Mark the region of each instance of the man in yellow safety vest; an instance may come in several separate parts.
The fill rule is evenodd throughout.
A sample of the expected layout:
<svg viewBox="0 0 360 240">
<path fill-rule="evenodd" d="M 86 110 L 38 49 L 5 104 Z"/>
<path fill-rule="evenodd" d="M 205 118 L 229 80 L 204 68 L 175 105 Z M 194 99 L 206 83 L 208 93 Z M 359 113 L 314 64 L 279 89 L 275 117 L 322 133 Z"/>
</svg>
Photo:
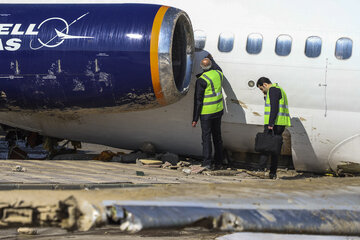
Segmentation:
<svg viewBox="0 0 360 240">
<path fill-rule="evenodd" d="M 287 96 L 285 92 L 277 83 L 273 84 L 269 79 L 265 77 L 260 77 L 257 82 L 257 87 L 264 93 L 265 97 L 264 125 L 264 132 L 269 132 L 273 131 L 274 135 L 280 135 L 284 132 L 285 128 L 291 126 L 290 119 Z M 276 173 L 277 169 L 278 159 L 279 156 L 276 154 L 271 154 L 271 163 L 269 177 L 270 179 L 274 179 L 277 177 Z M 263 153 L 260 157 L 260 165 L 265 165 L 269 156 Z"/>
<path fill-rule="evenodd" d="M 221 69 L 215 62 L 210 54 L 201 61 L 200 65 L 204 72 L 198 77 L 196 83 L 194 101 L 194 106 L 192 126 L 196 127 L 199 117 L 201 122 L 203 153 L 203 161 L 202 166 L 210 170 L 214 167 L 216 168 L 220 168 L 223 160 L 223 148 L 221 134 L 221 120 L 223 113 L 222 81 L 224 77 Z M 213 140 L 215 153 L 214 156 L 214 163 L 212 160 L 212 145 L 211 136 Z"/>
</svg>

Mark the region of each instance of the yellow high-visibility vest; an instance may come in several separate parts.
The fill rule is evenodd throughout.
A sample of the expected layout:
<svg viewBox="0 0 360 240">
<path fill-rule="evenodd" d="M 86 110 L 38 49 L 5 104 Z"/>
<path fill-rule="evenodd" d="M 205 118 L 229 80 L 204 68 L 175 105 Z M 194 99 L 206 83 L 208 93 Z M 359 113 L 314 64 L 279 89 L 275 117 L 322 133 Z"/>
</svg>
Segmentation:
<svg viewBox="0 0 360 240">
<path fill-rule="evenodd" d="M 223 74 L 221 71 L 215 70 L 211 70 L 202 74 L 200 78 L 204 79 L 207 83 L 207 86 L 205 90 L 201 115 L 210 114 L 219 112 L 223 110 L 222 84 L 223 78 Z"/>
<path fill-rule="evenodd" d="M 287 96 L 286 95 L 285 91 L 276 83 L 271 86 L 280 89 L 282 97 L 279 101 L 279 111 L 275 121 L 275 125 L 287 126 L 287 127 L 291 126 L 291 121 L 289 113 Z M 269 124 L 270 115 L 271 107 L 269 94 L 271 87 L 267 93 L 265 104 L 264 123 L 265 125 Z"/>
</svg>

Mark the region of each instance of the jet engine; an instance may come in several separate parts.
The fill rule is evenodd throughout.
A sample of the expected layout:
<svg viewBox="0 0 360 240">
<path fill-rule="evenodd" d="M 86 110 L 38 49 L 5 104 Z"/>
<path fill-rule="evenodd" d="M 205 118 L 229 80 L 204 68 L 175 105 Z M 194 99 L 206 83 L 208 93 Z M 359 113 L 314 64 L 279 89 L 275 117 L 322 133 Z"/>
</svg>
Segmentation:
<svg viewBox="0 0 360 240">
<path fill-rule="evenodd" d="M 174 103 L 186 94 L 191 77 L 194 48 L 193 32 L 190 20 L 186 13 L 178 9 L 164 6 L 143 4 L 1 4 L 0 21 L 0 109 L 8 111 L 47 111 L 56 110 L 107 109 L 121 111 L 132 111 L 151 108 Z"/>
</svg>

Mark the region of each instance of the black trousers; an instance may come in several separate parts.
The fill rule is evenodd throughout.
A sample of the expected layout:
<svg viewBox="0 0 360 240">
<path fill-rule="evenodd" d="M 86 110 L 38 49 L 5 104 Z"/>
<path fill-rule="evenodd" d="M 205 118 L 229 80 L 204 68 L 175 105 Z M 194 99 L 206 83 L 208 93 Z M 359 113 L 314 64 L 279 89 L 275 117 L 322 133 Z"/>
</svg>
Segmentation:
<svg viewBox="0 0 360 240">
<path fill-rule="evenodd" d="M 203 153 L 203 158 L 204 164 L 208 164 L 215 163 L 213 164 L 218 165 L 222 164 L 223 156 L 223 144 L 221 134 L 221 116 L 216 118 L 205 120 L 201 120 L 202 137 Z M 214 163 L 212 160 L 212 145 L 211 136 L 214 144 L 215 155 L 214 153 Z"/>
<path fill-rule="evenodd" d="M 267 162 L 269 157 L 269 155 L 271 155 L 270 173 L 275 174 L 277 170 L 278 162 L 279 155 L 275 154 L 263 154 L 260 157 L 260 164 L 261 168 L 265 168 Z M 273 129 L 275 135 L 282 135 L 285 129 L 285 126 L 283 126 L 275 125 Z M 265 125 L 264 128 L 264 132 L 266 132 L 271 131 L 268 129 L 268 125 Z"/>
</svg>

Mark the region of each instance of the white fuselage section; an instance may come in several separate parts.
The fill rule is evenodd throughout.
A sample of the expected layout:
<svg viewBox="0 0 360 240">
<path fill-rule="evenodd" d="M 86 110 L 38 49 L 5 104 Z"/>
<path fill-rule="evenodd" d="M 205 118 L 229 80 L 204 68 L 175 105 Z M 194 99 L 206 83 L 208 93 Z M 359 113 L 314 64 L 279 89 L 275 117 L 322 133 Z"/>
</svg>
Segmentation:
<svg viewBox="0 0 360 240">
<path fill-rule="evenodd" d="M 205 33 L 206 39 L 204 50 L 196 52 L 193 78 L 188 94 L 177 103 L 157 109 L 137 112 L 115 113 L 89 113 L 78 115 L 74 114 L 55 117 L 45 114 L 22 115 L 17 113 L 0 113 L 0 117 L 3 123 L 38 132 L 47 135 L 103 144 L 125 148 L 138 148 L 142 142 L 151 141 L 161 150 L 188 154 L 201 155 L 201 129 L 191 127 L 195 76 L 200 70 L 198 65 L 201 58 L 209 51 L 220 66 L 226 78 L 224 85 L 225 112 L 222 127 L 224 146 L 233 151 L 252 151 L 256 132 L 262 131 L 264 106 L 263 94 L 254 86 L 249 86 L 249 82 L 264 76 L 277 83 L 286 91 L 293 126 L 289 128 L 294 164 L 297 170 L 322 172 L 331 169 L 336 171 L 338 165 L 349 162 L 360 165 L 360 126 L 360 95 L 357 91 L 357 84 L 360 80 L 360 16 L 358 12 L 360 8 L 360 2 L 356 0 L 320 0 L 316 1 L 266 0 L 229 0 L 223 1 L 209 0 L 187 1 L 183 0 L 163 1 L 131 1 L 131 2 L 164 4 L 182 9 L 189 15 L 195 32 Z M 335 45 L 340 38 L 348 38 L 352 40 L 352 53 L 350 59 L 342 60 L 335 57 Z M 310 58 L 305 55 L 305 45 L 307 38 L 315 35 L 321 39 L 321 55 L 315 58 Z M 289 35 L 292 40 L 291 53 L 287 56 L 278 56 L 275 52 L 276 39 L 281 35 Z M 263 38 L 262 51 L 258 54 L 249 54 L 246 49 L 247 39 L 251 33 L 261 34 Z M 219 52 L 218 41 L 221 33 L 232 34 L 234 38 L 233 50 L 229 52 Z M 46 1 L 46 3 L 75 3 L 72 1 Z M 81 3 L 95 3 L 95 1 L 75 1 Z M 45 1 L 32 1 L 32 3 L 45 3 Z M 119 3 L 126 1 L 103 1 Z M 11 1 L 22 3 L 27 1 Z"/>
</svg>

